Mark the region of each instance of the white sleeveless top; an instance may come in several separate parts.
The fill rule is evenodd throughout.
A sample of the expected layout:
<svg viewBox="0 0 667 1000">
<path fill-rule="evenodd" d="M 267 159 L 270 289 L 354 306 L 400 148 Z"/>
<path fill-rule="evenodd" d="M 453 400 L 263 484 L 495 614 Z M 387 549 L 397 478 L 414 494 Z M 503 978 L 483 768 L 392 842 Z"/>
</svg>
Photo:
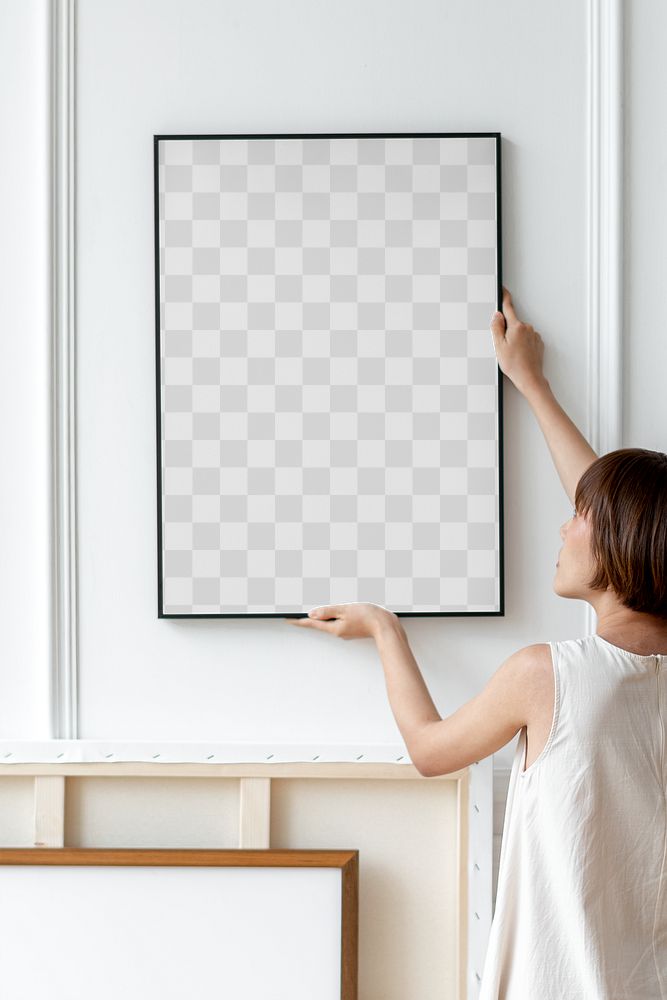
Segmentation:
<svg viewBox="0 0 667 1000">
<path fill-rule="evenodd" d="M 555 705 L 551 729 L 544 750 L 524 773 L 527 727 L 521 729 L 510 776 L 501 848 L 495 909 L 478 1000 L 665 1000 L 667 992 L 667 654 L 643 655 L 631 653 L 594 634 L 578 639 L 550 642 L 555 682 Z"/>
</svg>

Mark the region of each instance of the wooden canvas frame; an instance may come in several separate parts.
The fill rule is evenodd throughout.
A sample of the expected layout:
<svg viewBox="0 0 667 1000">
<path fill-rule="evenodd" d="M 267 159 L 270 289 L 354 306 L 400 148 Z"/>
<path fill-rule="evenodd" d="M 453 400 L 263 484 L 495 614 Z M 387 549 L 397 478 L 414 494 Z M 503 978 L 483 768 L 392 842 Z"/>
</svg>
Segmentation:
<svg viewBox="0 0 667 1000">
<path fill-rule="evenodd" d="M 217 850 L 195 849 L 108 849 L 31 848 L 29 849 L 0 849 L 0 866 L 108 866 L 163 867 L 288 868 L 335 868 L 341 871 L 341 930 L 340 937 L 341 959 L 341 983 L 340 1000 L 357 1000 L 358 962 L 359 853 L 355 850 Z"/>
<path fill-rule="evenodd" d="M 61 849 L 66 843 L 66 786 L 88 778 L 201 778 L 238 779 L 238 845 L 241 850 L 268 849 L 271 842 L 271 779 L 308 779 L 318 782 L 338 779 L 411 782 L 424 780 L 412 764 L 377 762 L 337 762 L 319 759 L 317 763 L 281 759 L 274 746 L 268 755 L 265 750 L 255 763 L 213 763 L 210 747 L 200 746 L 199 763 L 178 763 L 179 757 L 169 761 L 164 745 L 145 744 L 143 757 L 137 755 L 135 745 L 125 749 L 109 744 L 88 744 L 83 759 L 81 742 L 52 741 L 48 744 L 5 742 L 0 747 L 0 777 L 32 780 L 34 787 L 33 827 L 27 841 L 41 848 Z M 491 758 L 487 758 L 464 770 L 426 780 L 444 788 L 453 781 L 457 791 L 457 818 L 454 847 L 457 859 L 457 976 L 459 1000 L 476 996 L 492 920 L 493 806 Z"/>
</svg>

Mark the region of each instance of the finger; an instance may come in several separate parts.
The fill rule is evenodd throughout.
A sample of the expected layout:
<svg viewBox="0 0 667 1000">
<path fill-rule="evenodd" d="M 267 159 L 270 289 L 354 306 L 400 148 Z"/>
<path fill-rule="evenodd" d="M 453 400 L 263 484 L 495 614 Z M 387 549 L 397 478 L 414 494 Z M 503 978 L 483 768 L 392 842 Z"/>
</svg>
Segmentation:
<svg viewBox="0 0 667 1000">
<path fill-rule="evenodd" d="M 340 616 L 342 610 L 340 606 L 320 606 L 310 610 L 308 614 L 310 619 L 315 618 L 321 619 L 332 618 Z"/>
<path fill-rule="evenodd" d="M 504 337 L 506 330 L 506 323 L 504 315 L 500 312 L 496 311 L 492 316 L 490 322 L 490 329 L 494 335 L 498 334 Z"/>
<path fill-rule="evenodd" d="M 303 627 L 331 632 L 338 623 L 334 621 L 329 622 L 316 620 L 311 618 L 305 618 L 296 620 L 295 623 Z"/>
<path fill-rule="evenodd" d="M 495 313 L 491 321 L 490 325 L 496 357 L 498 358 L 499 352 L 506 343 L 506 325 L 504 317 L 501 313 Z"/>
<path fill-rule="evenodd" d="M 505 316 L 508 320 L 514 322 L 518 320 L 513 305 L 511 294 L 507 288 L 503 285 L 503 304 L 502 309 Z"/>
</svg>

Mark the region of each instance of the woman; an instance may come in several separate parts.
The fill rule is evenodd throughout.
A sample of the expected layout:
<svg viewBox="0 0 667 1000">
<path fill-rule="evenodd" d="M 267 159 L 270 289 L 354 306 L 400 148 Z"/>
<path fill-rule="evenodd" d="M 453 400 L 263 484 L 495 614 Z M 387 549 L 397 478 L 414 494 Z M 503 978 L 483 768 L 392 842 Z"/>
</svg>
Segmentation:
<svg viewBox="0 0 667 1000">
<path fill-rule="evenodd" d="M 424 776 L 448 774 L 496 752 L 520 732 L 508 790 L 495 908 L 479 1000 L 650 1000 L 667 997 L 667 455 L 642 449 L 622 449 L 598 458 L 555 399 L 542 370 L 543 342 L 538 332 L 517 319 L 509 292 L 504 288 L 503 313 L 493 314 L 491 328 L 498 365 L 527 399 L 541 427 L 574 512 L 561 529 L 562 545 L 553 584 L 557 595 L 589 601 L 597 615 L 597 632 L 586 637 L 528 645 L 508 657 L 479 694 L 443 720 L 433 703 L 397 616 L 379 605 L 359 603 L 316 608 L 290 624 L 328 631 L 342 638 L 373 637 L 380 653 L 391 707 L 413 762 Z"/>
</svg>

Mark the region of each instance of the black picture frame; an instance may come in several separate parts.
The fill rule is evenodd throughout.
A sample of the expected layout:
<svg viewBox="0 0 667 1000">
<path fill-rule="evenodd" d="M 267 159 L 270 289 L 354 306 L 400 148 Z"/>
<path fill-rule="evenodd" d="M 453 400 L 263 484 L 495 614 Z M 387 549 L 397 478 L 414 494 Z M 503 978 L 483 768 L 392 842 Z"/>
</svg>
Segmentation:
<svg viewBox="0 0 667 1000">
<path fill-rule="evenodd" d="M 156 395 L 156 475 L 157 497 L 157 614 L 159 618 L 181 619 L 220 618 L 267 618 L 306 617 L 308 609 L 298 612 L 218 612 L 196 613 L 166 611 L 164 605 L 162 438 L 161 315 L 160 263 L 160 228 L 159 151 L 161 142 L 177 140 L 266 139 L 284 139 L 451 138 L 491 138 L 495 140 L 496 230 L 496 309 L 502 309 L 502 235 L 501 132 L 431 132 L 334 132 L 312 133 L 240 133 L 154 134 L 153 139 L 155 307 Z M 502 373 L 497 366 L 498 518 L 498 579 L 499 597 L 497 610 L 395 611 L 399 617 L 495 617 L 504 615 L 504 456 L 503 429 L 503 388 Z"/>
</svg>

